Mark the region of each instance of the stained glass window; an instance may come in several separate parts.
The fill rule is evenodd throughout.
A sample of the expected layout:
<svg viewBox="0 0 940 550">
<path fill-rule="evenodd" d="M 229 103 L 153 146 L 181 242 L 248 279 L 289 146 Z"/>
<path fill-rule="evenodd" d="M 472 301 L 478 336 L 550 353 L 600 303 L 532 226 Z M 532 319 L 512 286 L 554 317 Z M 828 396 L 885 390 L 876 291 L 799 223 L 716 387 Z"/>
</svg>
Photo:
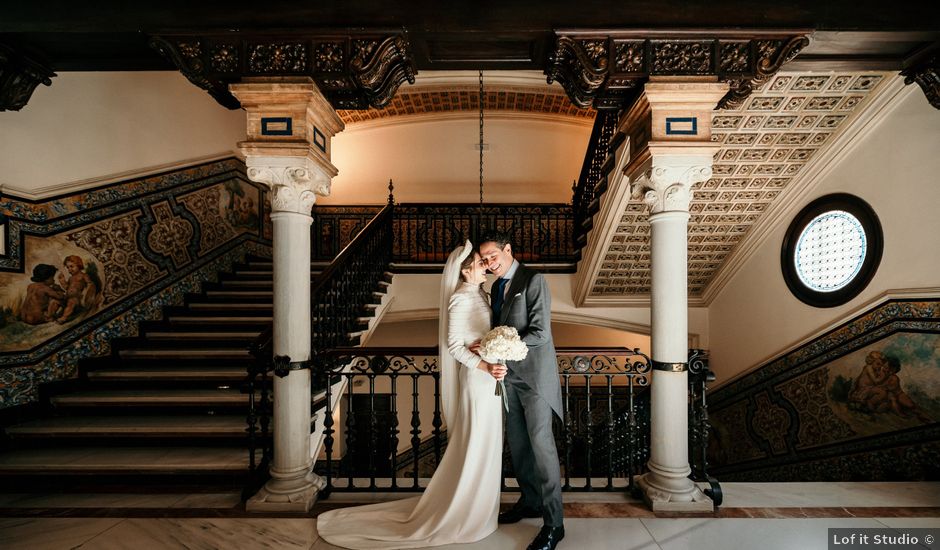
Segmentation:
<svg viewBox="0 0 940 550">
<path fill-rule="evenodd" d="M 871 206 L 858 197 L 843 192 L 820 197 L 806 205 L 794 218 L 784 237 L 781 253 L 782 274 L 787 286 L 800 301 L 815 307 L 832 307 L 845 304 L 859 294 L 871 280 L 877 269 L 882 255 L 884 239 L 878 218 Z"/>
<path fill-rule="evenodd" d="M 857 276 L 864 262 L 867 249 L 867 238 L 861 223 L 856 217 L 846 211 L 837 210 L 822 213 L 810 221 L 800 235 L 796 247 L 794 258 L 797 274 L 801 282 L 810 288 L 820 292 L 832 292 L 845 287 Z"/>
</svg>

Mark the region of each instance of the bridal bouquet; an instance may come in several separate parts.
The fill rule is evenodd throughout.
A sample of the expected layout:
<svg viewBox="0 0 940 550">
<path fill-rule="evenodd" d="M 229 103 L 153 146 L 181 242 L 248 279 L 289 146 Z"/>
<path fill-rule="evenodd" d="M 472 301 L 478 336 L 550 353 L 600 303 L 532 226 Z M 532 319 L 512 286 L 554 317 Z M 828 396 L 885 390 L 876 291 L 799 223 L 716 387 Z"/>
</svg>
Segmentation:
<svg viewBox="0 0 940 550">
<path fill-rule="evenodd" d="M 506 361 L 522 361 L 527 355 L 529 347 L 521 340 L 517 331 L 514 327 L 504 326 L 499 326 L 490 330 L 480 341 L 479 354 L 486 361 L 492 363 L 502 363 Z M 504 405 L 508 412 L 508 402 L 505 396 L 505 389 L 503 380 L 498 380 L 494 395 L 503 396 Z"/>
</svg>

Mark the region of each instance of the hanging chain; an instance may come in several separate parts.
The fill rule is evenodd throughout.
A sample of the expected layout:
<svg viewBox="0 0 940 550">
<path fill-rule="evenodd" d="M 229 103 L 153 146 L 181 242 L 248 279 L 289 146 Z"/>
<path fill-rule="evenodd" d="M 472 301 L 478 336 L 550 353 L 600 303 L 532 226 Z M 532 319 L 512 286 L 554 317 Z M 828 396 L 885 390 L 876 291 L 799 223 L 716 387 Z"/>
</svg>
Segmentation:
<svg viewBox="0 0 940 550">
<path fill-rule="evenodd" d="M 484 198 L 483 169 L 484 131 L 484 98 L 483 73 L 481 69 L 479 72 L 479 181 L 480 203 L 480 207 L 483 208 Z"/>
</svg>

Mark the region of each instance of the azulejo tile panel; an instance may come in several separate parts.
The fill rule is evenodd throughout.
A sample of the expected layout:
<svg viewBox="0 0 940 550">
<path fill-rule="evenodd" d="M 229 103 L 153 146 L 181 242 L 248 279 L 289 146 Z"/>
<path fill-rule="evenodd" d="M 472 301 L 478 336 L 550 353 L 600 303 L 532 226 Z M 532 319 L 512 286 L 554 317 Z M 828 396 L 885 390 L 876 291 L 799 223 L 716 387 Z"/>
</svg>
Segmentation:
<svg viewBox="0 0 940 550">
<path fill-rule="evenodd" d="M 884 303 L 719 390 L 710 397 L 710 412 L 713 424 L 710 458 L 714 474 L 736 480 L 767 481 L 881 479 L 922 479 L 930 474 L 940 452 L 940 326 L 940 300 L 903 300 Z"/>
<path fill-rule="evenodd" d="M 37 400 L 39 387 L 43 383 L 75 377 L 78 362 L 81 358 L 104 355 L 110 352 L 110 342 L 112 338 L 136 336 L 139 321 L 160 319 L 163 307 L 180 304 L 187 292 L 197 292 L 203 282 L 214 280 L 219 272 L 229 271 L 234 263 L 242 260 L 246 254 L 270 257 L 270 249 L 267 243 L 257 241 L 248 235 L 244 235 L 229 246 L 218 250 L 216 255 L 181 277 L 166 282 L 160 291 L 139 292 L 145 297 L 139 302 L 125 300 L 112 318 L 96 328 L 81 334 L 73 342 L 57 348 L 51 355 L 32 364 L 9 367 L 0 366 L 0 409 L 7 407 L 29 403 Z"/>
<path fill-rule="evenodd" d="M 233 158 L 147 178 L 124 182 L 43 203 L 30 203 L 6 199 L 0 208 L 8 217 L 8 255 L 0 257 L 0 408 L 34 400 L 37 384 L 73 376 L 79 358 L 108 353 L 110 338 L 132 334 L 138 321 L 158 317 L 161 307 L 181 300 L 183 293 L 198 291 L 199 284 L 249 251 L 264 252 L 263 190 L 245 179 L 243 165 Z M 140 195 L 129 193 L 139 183 Z M 84 210 L 80 205 L 96 205 Z"/>
<path fill-rule="evenodd" d="M 835 134 L 848 125 L 866 105 L 866 101 L 886 78 L 888 73 L 780 73 L 760 88 L 736 110 L 717 111 L 712 120 L 712 141 L 721 145 L 714 161 L 712 178 L 693 187 L 689 226 L 689 254 L 699 256 L 703 261 L 689 264 L 689 296 L 700 297 L 730 252 L 745 236 L 777 198 L 811 160 L 827 147 Z M 649 268 L 641 257 L 649 254 L 649 231 L 648 214 L 640 199 L 629 202 L 619 225 L 606 242 L 607 259 L 624 267 L 600 271 L 590 293 L 595 297 L 649 295 L 651 280 Z M 746 214 L 741 216 L 714 216 L 716 212 Z M 630 234 L 639 238 L 624 240 Z"/>
</svg>

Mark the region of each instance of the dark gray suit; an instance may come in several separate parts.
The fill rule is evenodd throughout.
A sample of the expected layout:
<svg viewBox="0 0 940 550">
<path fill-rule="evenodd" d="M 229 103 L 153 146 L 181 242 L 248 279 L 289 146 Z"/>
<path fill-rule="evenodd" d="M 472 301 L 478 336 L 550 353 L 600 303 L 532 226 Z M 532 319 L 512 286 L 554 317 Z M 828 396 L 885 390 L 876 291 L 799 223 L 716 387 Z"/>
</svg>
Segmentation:
<svg viewBox="0 0 940 550">
<path fill-rule="evenodd" d="M 528 508 L 542 510 L 545 526 L 561 526 L 563 522 L 559 461 L 552 430 L 552 413 L 562 418 L 562 399 L 550 322 L 551 295 L 543 275 L 532 270 L 520 263 L 511 281 L 499 316 L 494 315 L 493 326 L 511 326 L 516 328 L 529 349 L 525 361 L 507 361 L 508 371 L 505 381 L 509 406 L 506 424 L 514 470 L 522 492 L 521 505 Z"/>
</svg>

